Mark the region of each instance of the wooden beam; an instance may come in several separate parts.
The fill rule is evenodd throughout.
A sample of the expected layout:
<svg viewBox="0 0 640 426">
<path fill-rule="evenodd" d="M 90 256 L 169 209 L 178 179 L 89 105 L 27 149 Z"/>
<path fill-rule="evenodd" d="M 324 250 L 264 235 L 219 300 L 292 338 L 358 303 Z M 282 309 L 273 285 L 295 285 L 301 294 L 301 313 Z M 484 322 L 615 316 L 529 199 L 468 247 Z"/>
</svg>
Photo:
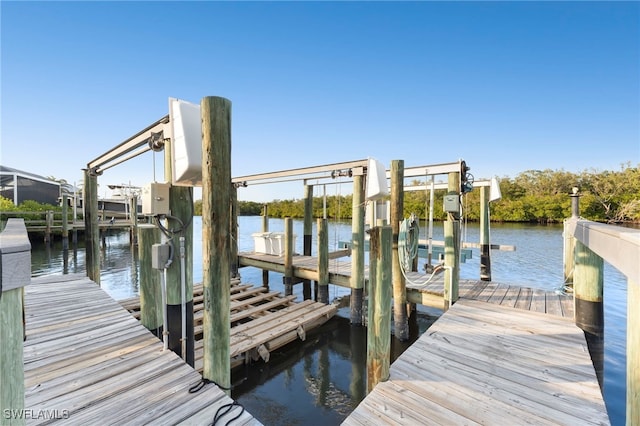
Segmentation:
<svg viewBox="0 0 640 426">
<path fill-rule="evenodd" d="M 403 188 L 404 164 L 404 160 L 392 160 L 391 165 L 391 210 L 390 214 L 392 234 L 392 270 L 394 333 L 395 337 L 401 341 L 406 341 L 409 337 L 409 333 L 406 303 L 406 284 L 404 275 L 399 261 L 398 246 L 400 223 L 404 218 Z"/>
<path fill-rule="evenodd" d="M 230 218 L 231 146 L 231 101 L 220 97 L 204 97 L 201 102 L 203 145 L 202 151 L 203 159 L 202 170 L 203 192 L 202 232 L 204 304 L 203 331 L 204 356 L 203 363 L 203 377 L 217 383 L 223 388 L 230 388 L 230 287 L 229 240 Z"/>
</svg>

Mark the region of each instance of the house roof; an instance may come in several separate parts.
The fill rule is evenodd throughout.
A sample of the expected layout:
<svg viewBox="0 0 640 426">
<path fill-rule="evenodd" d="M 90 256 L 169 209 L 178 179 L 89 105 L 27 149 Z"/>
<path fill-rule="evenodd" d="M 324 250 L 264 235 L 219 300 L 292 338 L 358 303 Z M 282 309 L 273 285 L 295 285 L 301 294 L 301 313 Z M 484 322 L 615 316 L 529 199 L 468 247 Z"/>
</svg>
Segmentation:
<svg viewBox="0 0 640 426">
<path fill-rule="evenodd" d="M 53 184 L 60 185 L 60 183 L 40 175 L 20 170 L 5 166 L 0 165 L 0 175 L 17 175 L 44 182 Z"/>
</svg>

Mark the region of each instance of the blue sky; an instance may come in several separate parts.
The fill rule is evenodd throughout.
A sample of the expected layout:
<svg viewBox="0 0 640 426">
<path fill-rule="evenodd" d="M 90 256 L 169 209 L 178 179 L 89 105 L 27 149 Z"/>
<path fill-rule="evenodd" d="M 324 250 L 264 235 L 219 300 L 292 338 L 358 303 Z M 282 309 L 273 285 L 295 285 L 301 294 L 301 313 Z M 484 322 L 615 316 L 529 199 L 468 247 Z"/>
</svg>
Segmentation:
<svg viewBox="0 0 640 426">
<path fill-rule="evenodd" d="M 1 130 L 0 161 L 3 165 L 80 183 L 85 164 L 168 113 L 167 98 L 175 97 L 197 103 L 206 95 L 224 96 L 232 101 L 232 175 L 236 176 L 374 157 L 389 166 L 390 160 L 403 159 L 406 167 L 466 159 L 476 178 L 514 176 L 529 169 L 612 170 L 627 162 L 640 163 L 640 4 L 636 2 L 347 2 L 237 2 L 1 2 Z M 109 184 L 131 183 L 141 186 L 153 179 L 154 156 L 149 154 L 107 171 L 99 179 L 101 196 Z M 303 197 L 302 183 L 241 188 L 239 198 L 257 201 Z M 156 156 L 158 180 L 162 177 L 160 157 Z M 348 186 L 333 191 L 350 192 Z"/>
</svg>

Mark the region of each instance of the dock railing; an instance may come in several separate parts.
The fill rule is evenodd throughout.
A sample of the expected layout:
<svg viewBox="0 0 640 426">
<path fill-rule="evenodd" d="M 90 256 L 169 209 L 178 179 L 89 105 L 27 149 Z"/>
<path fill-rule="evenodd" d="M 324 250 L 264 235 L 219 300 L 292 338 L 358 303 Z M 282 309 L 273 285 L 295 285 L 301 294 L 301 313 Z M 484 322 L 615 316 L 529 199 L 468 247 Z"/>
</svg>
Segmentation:
<svg viewBox="0 0 640 426">
<path fill-rule="evenodd" d="M 640 425 L 640 229 L 636 229 L 593 222 L 581 219 L 575 214 L 572 218 L 565 220 L 564 229 L 565 241 L 572 238 L 573 256 L 565 256 L 565 272 L 567 268 L 566 263 L 573 263 L 573 277 L 576 324 L 587 332 L 602 333 L 603 323 L 603 259 L 627 277 L 627 329 L 626 344 L 627 350 L 626 425 Z"/>
<path fill-rule="evenodd" d="M 24 424 L 24 380 L 23 357 L 24 325 L 23 294 L 24 286 L 29 285 L 31 278 L 31 246 L 23 219 L 9 219 L 4 229 L 0 234 L 0 408 L 1 424 Z"/>
</svg>

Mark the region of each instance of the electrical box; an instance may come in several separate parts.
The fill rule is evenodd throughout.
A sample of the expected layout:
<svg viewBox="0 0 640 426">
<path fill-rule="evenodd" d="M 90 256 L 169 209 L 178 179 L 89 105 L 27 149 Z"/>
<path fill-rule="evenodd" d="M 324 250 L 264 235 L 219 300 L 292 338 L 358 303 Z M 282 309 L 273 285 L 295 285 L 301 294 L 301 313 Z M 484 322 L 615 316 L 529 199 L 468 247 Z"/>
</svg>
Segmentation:
<svg viewBox="0 0 640 426">
<path fill-rule="evenodd" d="M 153 269 L 163 270 L 165 268 L 170 256 L 170 246 L 167 244 L 153 244 L 152 246 L 151 261 Z"/>
<path fill-rule="evenodd" d="M 443 202 L 443 211 L 451 213 L 460 213 L 460 199 L 458 194 L 452 194 L 450 195 L 445 195 Z"/>
<path fill-rule="evenodd" d="M 169 183 L 156 183 L 154 182 L 142 188 L 142 215 L 168 215 L 170 211 L 169 204 L 169 190 L 171 186 Z"/>
</svg>

